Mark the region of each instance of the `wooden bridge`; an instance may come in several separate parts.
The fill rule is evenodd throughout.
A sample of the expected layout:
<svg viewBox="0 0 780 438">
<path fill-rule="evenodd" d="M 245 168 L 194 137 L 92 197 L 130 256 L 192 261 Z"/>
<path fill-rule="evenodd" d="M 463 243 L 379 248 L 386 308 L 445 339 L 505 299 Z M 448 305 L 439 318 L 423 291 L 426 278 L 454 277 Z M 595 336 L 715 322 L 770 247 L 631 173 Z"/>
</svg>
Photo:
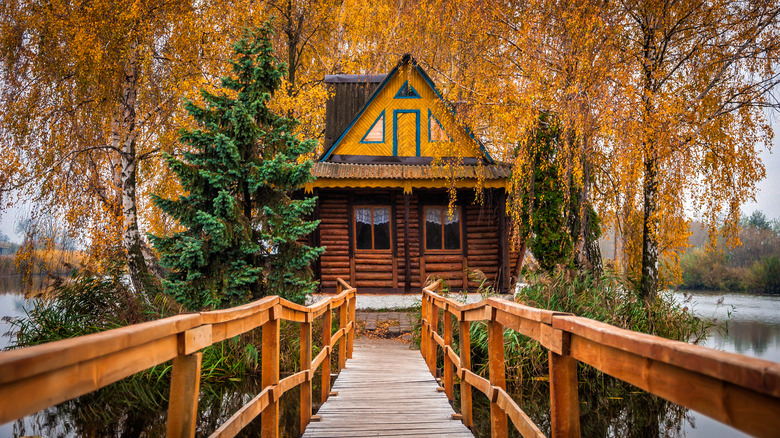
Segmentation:
<svg viewBox="0 0 780 438">
<path fill-rule="evenodd" d="M 469 436 L 473 420 L 471 401 L 473 388 L 485 394 L 490 401 L 491 436 L 507 437 L 510 420 L 524 438 L 543 434 L 506 391 L 503 334 L 507 328 L 532 338 L 549 350 L 552 436 L 576 437 L 580 435 L 577 387 L 577 362 L 582 362 L 633 385 L 756 436 L 776 436 L 780 426 L 780 364 L 629 331 L 581 317 L 529 307 L 493 297 L 468 306 L 437 295 L 438 282 L 422 290 L 422 354 L 364 342 L 354 347 L 356 290 L 339 279 L 339 294 L 305 308 L 275 296 L 230 309 L 183 315 L 23 349 L 0 353 L 0 425 L 95 390 L 156 365 L 173 360 L 167 427 L 168 437 L 191 437 L 195 435 L 202 348 L 257 328 L 262 329 L 262 391 L 211 434 L 212 437 L 233 437 L 260 414 L 263 437 L 278 437 L 279 397 L 291 388 L 300 387 L 300 423 L 305 437 L 378 436 Z M 299 323 L 301 372 L 279 379 L 279 331 L 281 319 Z M 489 353 L 489 378 L 484 378 L 471 371 L 469 327 L 474 320 L 487 322 Z M 312 417 L 312 380 L 319 367 L 323 376 L 320 397 L 323 404 Z M 322 341 L 317 356 L 312 358 L 312 321 L 323 318 Z M 455 413 L 446 399 L 453 400 L 456 383 L 460 385 L 461 413 Z M 341 372 L 334 386 L 330 388 L 331 355 Z M 440 363 L 442 367 L 441 388 L 434 376 Z M 454 349 L 453 336 L 458 331 L 460 349 Z"/>
</svg>

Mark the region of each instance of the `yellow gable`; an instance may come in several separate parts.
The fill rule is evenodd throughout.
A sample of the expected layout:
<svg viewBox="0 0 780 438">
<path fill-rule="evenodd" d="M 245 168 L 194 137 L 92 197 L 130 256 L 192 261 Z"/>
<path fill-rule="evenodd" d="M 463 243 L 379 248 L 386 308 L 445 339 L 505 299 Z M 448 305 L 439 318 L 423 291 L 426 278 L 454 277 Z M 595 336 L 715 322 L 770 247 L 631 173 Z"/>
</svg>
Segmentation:
<svg viewBox="0 0 780 438">
<path fill-rule="evenodd" d="M 427 79 L 409 58 L 405 57 L 403 61 L 379 87 L 362 111 L 323 157 L 325 159 L 332 155 L 355 155 L 442 158 L 440 157 L 481 158 L 485 157 L 478 144 L 464 127 L 458 124 L 455 118 Z"/>
</svg>

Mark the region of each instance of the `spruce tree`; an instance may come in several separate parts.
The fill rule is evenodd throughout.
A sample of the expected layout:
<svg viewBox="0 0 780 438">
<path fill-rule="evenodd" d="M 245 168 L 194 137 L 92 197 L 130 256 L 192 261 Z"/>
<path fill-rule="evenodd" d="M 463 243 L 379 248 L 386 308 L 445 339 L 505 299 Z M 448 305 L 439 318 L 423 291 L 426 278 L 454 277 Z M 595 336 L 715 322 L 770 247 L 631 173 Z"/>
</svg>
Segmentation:
<svg viewBox="0 0 780 438">
<path fill-rule="evenodd" d="M 301 244 L 297 241 L 315 229 L 319 222 L 303 220 L 314 208 L 315 198 L 293 199 L 289 195 L 311 179 L 311 161 L 304 158 L 317 144 L 312 140 L 301 141 L 292 131 L 298 121 L 272 113 L 267 104 L 285 76 L 285 66 L 274 58 L 269 25 L 249 32 L 234 46 L 233 75 L 222 79 L 222 92 L 215 94 L 202 90 L 203 106 L 187 101 L 185 108 L 198 124 L 198 129 L 182 131 L 180 142 L 186 146 L 180 157 L 166 156 L 167 163 L 177 176 L 186 195 L 174 200 L 153 196 L 154 204 L 178 222 L 184 230 L 168 236 L 150 236 L 163 265 L 171 271 L 164 283 L 166 291 L 191 310 L 226 308 L 264 296 L 277 294 L 293 301 L 302 302 L 317 286 L 311 279 L 310 263 L 324 251 Z"/>
</svg>

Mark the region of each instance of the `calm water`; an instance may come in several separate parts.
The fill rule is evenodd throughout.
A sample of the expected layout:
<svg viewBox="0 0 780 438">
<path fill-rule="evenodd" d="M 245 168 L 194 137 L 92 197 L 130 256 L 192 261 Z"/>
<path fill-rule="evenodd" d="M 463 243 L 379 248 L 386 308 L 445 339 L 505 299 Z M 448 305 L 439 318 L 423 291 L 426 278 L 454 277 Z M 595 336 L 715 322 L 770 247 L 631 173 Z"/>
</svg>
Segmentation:
<svg viewBox="0 0 780 438">
<path fill-rule="evenodd" d="M 713 331 L 702 345 L 712 348 L 780 362 L 780 296 L 768 296 L 695 291 L 687 304 L 698 316 L 728 321 L 727 332 Z M 107 434 L 118 436 L 137 436 L 142 430 L 147 434 L 163 433 L 165 420 L 164 409 L 150 409 L 137 413 L 115 406 L 106 408 L 106 414 L 122 418 L 109 430 L 89 422 L 84 412 L 91 410 L 86 405 L 102 403 L 102 399 L 92 400 L 87 396 L 44 411 L 16 422 L 0 425 L 0 438 L 5 437 L 38 434 L 48 436 L 103 436 Z M 737 437 L 745 435 L 695 412 L 671 408 L 669 404 L 658 406 L 638 392 L 619 398 L 602 397 L 586 401 L 583 415 L 601 417 L 613 405 L 623 419 L 629 423 L 641 421 L 643 411 L 660 412 L 658 420 L 650 422 L 651 426 L 661 431 L 661 436 L 668 435 L 701 438 Z M 257 392 L 252 382 L 239 386 L 229 387 L 203 395 L 200 405 L 203 423 L 198 425 L 200 430 L 212 431 Z M 0 277 L 0 316 L 18 317 L 24 315 L 24 309 L 30 303 L 20 295 L 20 279 L 13 277 Z M 621 436 L 638 433 L 630 426 L 622 427 L 612 424 L 601 427 L 597 422 L 588 424 L 583 416 L 583 436 Z M 290 436 L 296 436 L 296 409 L 297 401 L 289 400 L 290 409 L 283 409 L 283 422 L 290 425 Z M 7 346 L 9 339 L 6 333 L 9 329 L 8 323 L 0 320 L 0 348 Z M 538 408 L 541 423 L 549 412 L 549 404 L 542 403 Z M 548 396 L 544 387 L 533 397 L 543 400 Z M 683 292 L 674 295 L 681 302 L 687 299 Z M 289 395 L 297 397 L 297 391 L 291 391 Z"/>
<path fill-rule="evenodd" d="M 5 349 L 9 343 L 11 325 L 3 318 L 15 318 L 23 316 L 25 307 L 29 305 L 28 301 L 21 295 L 21 278 L 17 276 L 0 276 L 0 350 Z"/>
<path fill-rule="evenodd" d="M 701 345 L 720 350 L 780 362 L 780 296 L 753 295 L 717 292 L 688 291 L 692 297 L 689 306 L 696 315 L 728 321 L 728 332 L 713 330 Z M 685 436 L 696 438 L 742 437 L 749 436 L 694 412 L 689 412 L 690 421 L 684 421 Z M 681 301 L 686 300 L 685 293 L 675 293 L 675 297 Z"/>
</svg>

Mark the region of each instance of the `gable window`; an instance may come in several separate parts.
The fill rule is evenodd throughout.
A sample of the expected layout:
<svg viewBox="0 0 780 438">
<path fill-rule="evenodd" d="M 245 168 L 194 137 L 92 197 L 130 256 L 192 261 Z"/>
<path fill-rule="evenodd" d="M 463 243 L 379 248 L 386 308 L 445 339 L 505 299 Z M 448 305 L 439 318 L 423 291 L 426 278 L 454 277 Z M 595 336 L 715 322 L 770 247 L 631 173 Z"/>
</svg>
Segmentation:
<svg viewBox="0 0 780 438">
<path fill-rule="evenodd" d="M 461 230 L 459 216 L 459 207 L 454 207 L 450 216 L 448 206 L 433 206 L 424 208 L 425 226 L 425 240 L 426 250 L 456 250 L 461 248 L 460 238 Z"/>
<path fill-rule="evenodd" d="M 400 88 L 396 93 L 395 98 L 399 98 L 414 99 L 420 98 L 419 93 L 406 81 Z"/>
<path fill-rule="evenodd" d="M 384 206 L 362 206 L 355 208 L 355 248 L 359 250 L 385 250 L 391 248 L 390 221 L 391 211 L 390 207 Z"/>
<path fill-rule="evenodd" d="M 385 111 L 383 110 L 366 133 L 361 140 L 361 143 L 384 143 L 385 139 L 384 135 L 385 131 L 384 129 L 385 123 Z"/>
</svg>

